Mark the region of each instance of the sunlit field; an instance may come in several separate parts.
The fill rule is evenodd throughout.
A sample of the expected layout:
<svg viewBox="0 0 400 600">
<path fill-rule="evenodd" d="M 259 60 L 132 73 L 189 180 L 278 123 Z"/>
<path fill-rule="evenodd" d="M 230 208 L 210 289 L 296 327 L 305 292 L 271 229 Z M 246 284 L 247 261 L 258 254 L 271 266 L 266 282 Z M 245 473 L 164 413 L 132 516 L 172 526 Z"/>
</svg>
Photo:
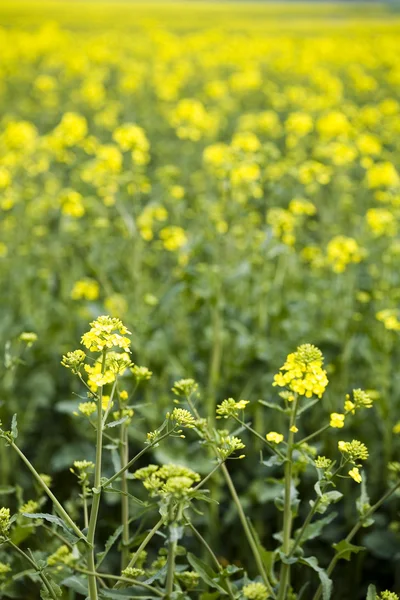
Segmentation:
<svg viewBox="0 0 400 600">
<path fill-rule="evenodd" d="M 347 537 L 357 519 L 356 498 L 370 508 L 400 476 L 400 7 L 395 4 L 324 4 L 241 2 L 0 2 L 0 340 L 3 358 L 0 367 L 0 418 L 8 430 L 14 413 L 18 415 L 19 444 L 38 471 L 52 476 L 52 489 L 79 523 L 79 482 L 70 470 L 75 460 L 95 460 L 95 408 L 84 406 L 99 394 L 127 393 L 102 409 L 118 424 L 106 431 L 125 435 L 133 457 L 148 440 L 155 442 L 139 465 L 178 463 L 205 477 L 214 468 L 206 444 L 200 448 L 193 432 L 185 431 L 186 441 L 174 433 L 165 445 L 150 437 L 186 392 L 170 392 L 176 380 L 192 378 L 200 387 L 196 407 L 212 429 L 216 424 L 242 439 L 245 457 L 227 465 L 260 545 L 274 555 L 276 579 L 271 575 L 271 590 L 253 561 L 221 470 L 208 483 L 212 500 L 193 518 L 223 567 L 233 568 L 214 588 L 197 561 L 188 562 L 186 579 L 167 575 L 166 589 L 155 575 L 164 555 L 153 548 L 130 579 L 160 584 L 161 593 L 133 587 L 130 593 L 101 591 L 99 598 L 111 598 L 230 599 L 318 600 L 319 570 L 294 564 L 292 579 L 279 564 L 282 555 L 290 558 L 290 534 L 273 502 L 284 491 L 282 462 L 267 462 L 269 448 L 299 450 L 294 476 L 302 496 L 294 532 L 307 515 L 314 493 L 316 457 L 338 459 L 338 442 L 359 440 L 368 446 L 369 458 L 361 465 L 354 461 L 335 484 L 343 497 L 317 531 L 295 545 L 326 568 L 334 552 L 332 545 Z M 14 453 L 0 440 L 0 504 L 16 514 L 13 543 L 44 561 L 55 583 L 76 578 L 60 586 L 61 599 L 97 598 L 68 559 L 54 555 L 62 542 L 22 513 L 52 513 L 52 507 Z M 367 597 L 396 600 L 399 592 L 400 521 L 397 492 L 352 542 L 365 549 L 352 552 L 336 566 L 333 591 L 323 590 L 323 600 L 365 600 L 369 583 L 393 594 Z M 71 376 L 75 363 L 60 364 L 99 314 L 119 318 L 131 333 L 131 369 L 119 370 L 124 386 L 113 389 L 114 375 L 106 380 L 100 362 L 82 367 L 87 388 Z M 39 599 L 39 572 L 20 574 L 30 566 L 4 543 L 0 548 L 0 598 Z M 328 381 L 294 389 L 290 376 L 276 376 L 288 356 L 305 343 L 321 349 Z M 119 524 L 119 495 L 107 494 L 100 514 L 98 538 L 103 544 Z M 133 522 L 120 565 L 124 566 L 156 521 Z M 291 394 L 319 398 L 288 434 Z M 104 438 L 105 478 L 122 468 L 117 445 Z M 116 544 L 106 558 L 107 572 L 120 575 Z M 144 490 L 128 475 L 133 494 L 144 500 Z M 224 400 L 234 398 L 239 407 L 218 410 Z M 351 390 L 365 391 L 370 401 L 358 401 Z M 196 538 L 190 539 L 189 550 L 196 555 Z M 322 365 L 314 355 L 303 364 Z M 276 411 L 264 404 L 287 403 Z M 183 566 L 186 554 L 175 550 Z M 94 564 L 79 561 L 91 573 Z M 246 590 L 253 583 L 267 586 Z"/>
</svg>

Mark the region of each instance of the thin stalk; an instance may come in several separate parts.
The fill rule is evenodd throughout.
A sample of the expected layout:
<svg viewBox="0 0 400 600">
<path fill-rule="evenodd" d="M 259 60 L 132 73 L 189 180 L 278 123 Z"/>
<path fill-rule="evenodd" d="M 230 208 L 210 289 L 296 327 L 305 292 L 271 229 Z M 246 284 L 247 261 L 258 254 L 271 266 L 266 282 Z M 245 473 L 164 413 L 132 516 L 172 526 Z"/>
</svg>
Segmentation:
<svg viewBox="0 0 400 600">
<path fill-rule="evenodd" d="M 224 462 L 218 462 L 217 464 L 207 476 L 202 480 L 193 488 L 192 487 L 192 491 L 195 491 L 201 488 L 214 473 L 220 468 L 223 463 Z"/>
<path fill-rule="evenodd" d="M 243 508 L 228 470 L 224 463 L 221 467 L 224 474 L 226 481 L 234 502 L 238 511 L 239 517 L 247 539 L 253 554 L 258 570 L 269 593 L 274 598 L 276 598 L 275 594 L 270 583 L 266 572 L 256 543 L 246 518 Z"/>
<path fill-rule="evenodd" d="M 93 494 L 87 538 L 90 546 L 87 555 L 87 560 L 89 571 L 95 573 L 95 553 L 94 544 L 101 494 L 102 451 L 102 433 L 103 429 L 102 412 L 102 408 L 103 386 L 101 386 L 99 395 L 97 401 L 97 421 L 96 444 L 96 449 L 95 472 Z M 88 576 L 89 594 L 90 600 L 98 600 L 97 585 L 96 578 L 93 574 Z M 101 372 L 103 375 L 105 371 L 107 350 L 103 350 Z"/>
<path fill-rule="evenodd" d="M 173 593 L 175 566 L 176 553 L 178 542 L 176 535 L 172 535 L 172 527 L 176 527 L 182 516 L 182 506 L 179 506 L 176 518 L 173 518 L 173 509 L 174 508 L 170 507 L 169 514 L 169 539 L 168 546 L 167 567 L 166 590 L 166 595 L 169 599 Z"/>
<path fill-rule="evenodd" d="M 292 468 L 293 467 L 292 458 L 294 439 L 294 432 L 290 430 L 295 426 L 298 400 L 296 395 L 294 400 L 290 417 L 287 451 L 287 459 L 285 463 L 285 475 L 284 473 L 285 483 L 284 512 L 283 519 L 283 541 L 282 548 L 283 554 L 288 555 L 290 550 L 290 543 L 293 517 L 292 513 L 291 504 Z M 280 578 L 278 600 L 285 600 L 290 577 L 290 565 L 282 562 L 280 574 Z"/>
<path fill-rule="evenodd" d="M 264 443 L 271 451 L 282 459 L 284 459 L 285 458 L 283 454 L 276 448 L 275 448 L 267 441 L 265 437 L 264 437 L 251 427 L 237 417 L 234 416 L 234 418 L 237 422 L 243 426 L 254 435 Z"/>
<path fill-rule="evenodd" d="M 307 526 L 309 525 L 322 499 L 322 496 L 330 483 L 326 480 L 325 484 L 321 490 L 321 495 L 317 497 L 317 498 L 310 510 L 296 538 L 289 554 L 289 558 L 292 557 L 295 551 L 299 545 L 301 541 Z M 335 471 L 331 473 L 330 482 L 349 461 L 342 459 L 341 463 Z"/>
<path fill-rule="evenodd" d="M 185 517 L 185 521 L 188 526 L 207 551 L 209 554 L 215 566 L 220 573 L 223 569 L 216 556 L 211 548 L 207 542 L 200 533 L 194 526 L 189 519 Z M 227 578 L 226 582 L 228 594 L 231 600 L 236 600 L 232 590 L 231 583 Z"/>
<path fill-rule="evenodd" d="M 85 529 L 87 529 L 89 525 L 88 505 L 87 501 L 86 486 L 85 484 L 82 489 L 83 508 L 84 514 L 84 523 Z"/>
<path fill-rule="evenodd" d="M 54 505 L 55 509 L 71 528 L 77 536 L 85 542 L 89 541 L 87 539 L 77 526 L 45 483 L 28 459 L 19 448 L 14 441 L 7 440 L 10 445 L 15 451 L 28 468 L 34 477 L 41 487 L 52 501 Z"/>
<path fill-rule="evenodd" d="M 322 427 L 313 433 L 297 442 L 298 445 L 300 445 L 312 439 L 325 431 L 330 428 L 330 424 L 326 424 L 326 425 Z"/>
<path fill-rule="evenodd" d="M 399 482 L 388 490 L 359 520 L 354 526 L 348 535 L 345 539 L 346 542 L 350 543 L 359 530 L 363 525 L 363 523 L 373 515 L 376 511 L 396 490 L 400 488 L 400 482 Z M 335 554 L 330 563 L 326 571 L 328 576 L 330 576 L 335 568 L 340 556 L 339 554 Z M 320 585 L 317 590 L 312 600 L 319 600 L 322 594 L 322 586 Z"/>
<path fill-rule="evenodd" d="M 121 510 L 122 532 L 122 542 L 121 565 L 121 571 L 125 569 L 129 561 L 129 541 L 130 537 L 129 522 L 129 507 L 128 486 L 126 474 L 125 470 L 121 476 L 121 489 L 123 493 L 121 496 Z M 120 456 L 121 466 L 127 465 L 129 461 L 128 430 L 126 422 L 121 424 L 120 433 Z"/>
<path fill-rule="evenodd" d="M 300 543 L 307 527 L 310 523 L 319 505 L 321 500 L 319 495 L 314 503 L 307 516 L 299 532 L 289 553 L 289 558 L 293 556 L 293 555 Z"/>
<path fill-rule="evenodd" d="M 162 517 L 156 524 L 148 534 L 142 542 L 136 551 L 133 555 L 126 568 L 133 568 L 137 561 L 141 553 L 146 547 L 153 537 L 165 522 L 165 517 Z M 116 588 L 120 587 L 117 582 Z"/>
<path fill-rule="evenodd" d="M 59 600 L 53 588 L 47 578 L 44 572 L 40 569 L 38 567 L 34 561 L 20 548 L 16 545 L 8 538 L 7 543 L 25 559 L 38 574 L 43 583 L 51 597 L 55 600 Z"/>
<path fill-rule="evenodd" d="M 80 568 L 74 568 L 79 572 L 96 577 L 100 580 L 100 578 L 104 578 L 108 579 L 115 580 L 122 583 L 130 583 L 137 586 L 147 590 L 160 597 L 164 597 L 164 594 L 155 588 L 143 582 L 131 578 L 120 576 L 116 576 L 112 574 L 92 572 L 88 570 Z"/>
</svg>

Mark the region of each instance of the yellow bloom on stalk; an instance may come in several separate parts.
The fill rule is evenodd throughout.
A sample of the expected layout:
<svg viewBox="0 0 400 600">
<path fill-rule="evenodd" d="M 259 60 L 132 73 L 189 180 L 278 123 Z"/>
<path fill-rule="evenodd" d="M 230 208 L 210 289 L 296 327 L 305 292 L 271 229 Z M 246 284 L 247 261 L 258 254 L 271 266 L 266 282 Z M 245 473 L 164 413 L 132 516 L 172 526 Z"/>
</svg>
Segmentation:
<svg viewBox="0 0 400 600">
<path fill-rule="evenodd" d="M 90 278 L 86 278 L 81 280 L 76 281 L 73 288 L 71 292 L 71 298 L 74 300 L 79 300 L 83 299 L 91 301 L 98 299 L 100 290 L 98 282 Z"/>
<path fill-rule="evenodd" d="M 339 235 L 331 239 L 327 246 L 327 262 L 331 265 L 334 272 L 339 273 L 344 272 L 348 264 L 353 263 L 359 263 L 365 255 L 365 251 L 360 247 L 354 238 Z"/>
<path fill-rule="evenodd" d="M 385 328 L 389 330 L 396 331 L 400 331 L 400 321 L 398 317 L 398 311 L 395 309 L 386 309 L 379 311 L 376 315 L 377 320 L 383 323 Z"/>
<path fill-rule="evenodd" d="M 323 357 L 321 351 L 311 344 L 305 344 L 298 347 L 296 352 L 289 354 L 284 365 L 280 369 L 281 373 L 276 374 L 274 378 L 273 386 L 287 387 L 287 388 L 301 396 L 305 396 L 309 398 L 315 395 L 321 398 L 328 383 L 326 372 L 322 367 L 323 363 Z"/>
<path fill-rule="evenodd" d="M 298 432 L 298 429 L 294 424 L 290 429 L 291 432 L 296 433 Z"/>
<path fill-rule="evenodd" d="M 367 179 L 367 186 L 373 189 L 381 187 L 394 187 L 400 185 L 400 179 L 398 174 L 393 164 L 387 161 L 374 164 L 374 165 L 369 168 L 366 175 Z"/>
<path fill-rule="evenodd" d="M 284 437 L 283 435 L 273 431 L 266 434 L 266 440 L 269 442 L 277 444 L 281 443 L 283 441 Z"/>
<path fill-rule="evenodd" d="M 360 483 L 362 482 L 362 478 L 358 468 L 356 467 L 355 467 L 348 472 L 348 473 L 351 478 L 358 483 Z"/>
<path fill-rule="evenodd" d="M 110 400 L 110 396 L 108 395 L 103 395 L 102 398 L 102 410 L 105 411 L 110 407 L 110 408 L 114 405 L 113 401 L 109 407 Z"/>
<path fill-rule="evenodd" d="M 393 213 L 389 210 L 381 208 L 372 208 L 367 211 L 366 216 L 367 223 L 369 228 L 376 237 L 387 236 L 395 236 L 398 230 L 397 221 Z"/>
<path fill-rule="evenodd" d="M 394 426 L 392 431 L 396 434 L 400 434 L 400 421 L 398 421 Z"/>
<path fill-rule="evenodd" d="M 344 414 L 335 413 L 331 413 L 330 418 L 330 427 L 335 428 L 344 428 L 345 416 Z"/>
<path fill-rule="evenodd" d="M 339 136 L 345 136 L 349 133 L 350 129 L 350 124 L 345 114 L 338 111 L 331 111 L 318 119 L 317 125 L 317 129 L 321 137 L 326 138 L 333 138 Z"/>
<path fill-rule="evenodd" d="M 183 228 L 176 226 L 169 226 L 164 228 L 160 232 L 160 237 L 163 241 L 164 248 L 169 251 L 174 251 L 178 250 L 182 247 L 187 243 L 187 237 Z"/>
<path fill-rule="evenodd" d="M 130 339 L 124 336 L 131 333 L 118 318 L 113 318 L 109 316 L 100 316 L 90 324 L 91 328 L 89 332 L 86 333 L 82 336 L 81 343 L 92 352 L 99 352 L 116 347 L 120 348 L 129 353 L 130 351 Z"/>
<path fill-rule="evenodd" d="M 66 190 L 60 195 L 61 209 L 62 213 L 69 216 L 76 218 L 82 217 L 85 213 L 85 208 L 83 203 L 83 199 L 80 193 L 73 190 Z"/>
</svg>

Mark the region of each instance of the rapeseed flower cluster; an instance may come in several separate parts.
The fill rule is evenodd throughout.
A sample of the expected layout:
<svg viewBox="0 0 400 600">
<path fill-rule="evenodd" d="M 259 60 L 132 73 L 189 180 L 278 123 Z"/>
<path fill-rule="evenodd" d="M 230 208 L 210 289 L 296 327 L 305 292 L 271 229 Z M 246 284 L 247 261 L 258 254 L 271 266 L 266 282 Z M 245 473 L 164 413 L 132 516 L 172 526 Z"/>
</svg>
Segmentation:
<svg viewBox="0 0 400 600">
<path fill-rule="evenodd" d="M 305 396 L 309 398 L 315 395 L 321 398 L 328 383 L 326 372 L 322 367 L 323 363 L 323 357 L 321 351 L 308 343 L 298 347 L 296 352 L 289 354 L 284 365 L 280 369 L 282 372 L 275 375 L 273 385 L 275 386 L 286 387 L 293 392 L 301 396 Z"/>
</svg>

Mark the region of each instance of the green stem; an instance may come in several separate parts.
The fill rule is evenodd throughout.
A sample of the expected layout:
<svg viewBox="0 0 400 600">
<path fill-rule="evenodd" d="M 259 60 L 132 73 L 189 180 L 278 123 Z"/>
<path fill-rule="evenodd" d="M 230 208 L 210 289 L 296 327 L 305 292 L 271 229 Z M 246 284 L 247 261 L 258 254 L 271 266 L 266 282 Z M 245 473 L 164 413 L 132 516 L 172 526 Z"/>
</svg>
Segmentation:
<svg viewBox="0 0 400 600">
<path fill-rule="evenodd" d="M 7 440 L 10 445 L 13 449 L 18 455 L 28 468 L 34 477 L 41 487 L 52 501 L 56 510 L 59 514 L 66 522 L 71 528 L 77 536 L 85 542 L 89 541 L 87 539 L 80 530 L 45 483 L 28 459 L 19 448 L 14 441 Z"/>
<path fill-rule="evenodd" d="M 284 459 L 285 458 L 283 454 L 276 448 L 272 447 L 274 446 L 268 442 L 265 437 L 264 437 L 251 427 L 237 417 L 234 416 L 234 418 L 237 422 L 243 426 L 254 435 L 264 443 L 271 451 L 282 459 Z"/>
<path fill-rule="evenodd" d="M 400 482 L 399 482 L 388 490 L 359 520 L 354 526 L 348 535 L 345 539 L 346 542 L 350 543 L 359 530 L 363 525 L 363 523 L 371 517 L 376 511 L 396 490 L 400 488 Z M 337 563 L 340 558 L 340 554 L 337 553 L 332 559 L 326 571 L 328 576 L 330 576 L 335 568 Z M 319 600 L 322 594 L 322 586 L 320 585 L 317 590 L 312 600 Z"/>
<path fill-rule="evenodd" d="M 192 531 L 197 538 L 207 551 L 209 554 L 215 566 L 219 572 L 224 571 L 216 556 L 211 548 L 207 542 L 200 533 L 194 526 L 189 519 L 185 515 L 185 521 L 187 525 Z M 236 600 L 232 590 L 231 583 L 227 578 L 226 582 L 228 594 L 231 600 Z"/>
<path fill-rule="evenodd" d="M 182 516 L 182 507 L 181 504 L 178 508 L 177 516 L 174 520 L 173 515 L 173 507 L 170 507 L 169 514 L 169 539 L 168 546 L 167 567 L 166 590 L 166 597 L 170 599 L 173 592 L 174 583 L 175 565 L 176 553 L 178 542 L 177 536 L 173 531 L 177 526 L 178 523 Z"/>
<path fill-rule="evenodd" d="M 93 493 L 88 532 L 87 536 L 89 545 L 87 556 L 87 562 L 90 573 L 95 573 L 95 550 L 94 546 L 95 540 L 95 535 L 101 496 L 101 483 L 102 461 L 102 441 L 103 421 L 102 408 L 103 386 L 101 386 L 99 395 L 97 401 L 97 422 L 95 472 Z M 93 574 L 88 576 L 89 594 L 90 600 L 98 600 L 97 585 L 96 577 Z M 102 358 L 101 374 L 105 374 L 106 360 L 107 351 L 103 349 Z"/>
<path fill-rule="evenodd" d="M 20 548 L 16 545 L 8 538 L 7 543 L 25 559 L 38 574 L 43 583 L 50 595 L 54 600 L 58 600 L 57 596 L 53 588 L 47 578 L 44 572 L 40 569 L 38 567 L 34 561 Z"/>
<path fill-rule="evenodd" d="M 297 442 L 297 445 L 300 445 L 306 442 L 307 442 L 325 431 L 330 428 L 330 424 L 327 424 L 308 436 Z"/>
<path fill-rule="evenodd" d="M 285 489 L 284 504 L 283 527 L 283 539 L 282 550 L 283 554 L 288 555 L 290 550 L 290 543 L 293 517 L 291 503 L 292 469 L 293 465 L 292 461 L 292 457 L 294 441 L 294 432 L 290 430 L 295 426 L 298 400 L 296 395 L 294 400 L 290 417 L 287 451 L 287 459 L 285 463 Z M 280 574 L 280 579 L 278 600 L 285 600 L 290 578 L 290 565 L 282 562 Z"/>
<path fill-rule="evenodd" d="M 321 496 L 319 496 L 314 503 L 307 516 L 299 532 L 289 553 L 289 558 L 292 557 L 301 542 L 302 538 L 307 527 L 310 523 L 319 505 L 321 500 Z"/>
<path fill-rule="evenodd" d="M 104 578 L 114 580 L 118 582 L 125 583 L 130 583 L 137 586 L 147 590 L 158 596 L 162 597 L 165 595 L 155 588 L 143 582 L 131 578 L 120 576 L 116 576 L 112 574 L 92 572 L 88 570 L 80 568 L 76 568 L 74 569 L 81 573 L 93 576 L 99 579 Z"/>
<path fill-rule="evenodd" d="M 268 591 L 269 595 L 275 598 L 275 594 L 269 581 L 255 540 L 249 526 L 243 508 L 228 470 L 225 464 L 222 464 L 221 467 L 226 481 L 234 502 L 238 511 L 239 517 L 247 539 L 251 549 L 259 572 Z"/>
<path fill-rule="evenodd" d="M 121 565 L 121 571 L 125 569 L 129 561 L 129 540 L 130 536 L 129 527 L 129 507 L 128 486 L 126 474 L 125 470 L 121 476 L 121 489 L 123 493 L 121 496 L 121 508 L 122 532 L 122 542 Z M 127 423 L 121 424 L 120 437 L 120 455 L 121 465 L 124 466 L 128 464 L 129 460 L 128 435 Z"/>
<path fill-rule="evenodd" d="M 165 517 L 162 517 L 156 524 L 148 534 L 142 542 L 136 551 L 133 555 L 126 568 L 133 568 L 137 561 L 141 553 L 146 547 L 153 537 L 165 522 Z M 120 587 L 117 583 L 116 588 Z"/>
</svg>

